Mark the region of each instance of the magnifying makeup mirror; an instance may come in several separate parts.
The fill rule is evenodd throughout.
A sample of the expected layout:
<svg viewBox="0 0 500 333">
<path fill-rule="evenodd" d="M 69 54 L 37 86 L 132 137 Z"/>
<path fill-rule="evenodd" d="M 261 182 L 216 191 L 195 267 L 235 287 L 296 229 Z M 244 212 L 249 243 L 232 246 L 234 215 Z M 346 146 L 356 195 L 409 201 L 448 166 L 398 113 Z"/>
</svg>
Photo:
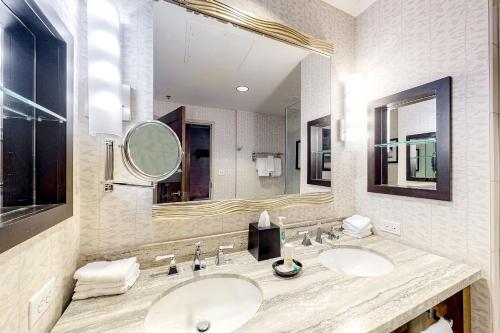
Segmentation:
<svg viewBox="0 0 500 333">
<path fill-rule="evenodd" d="M 146 121 L 137 124 L 128 131 L 124 139 L 122 154 L 125 166 L 133 175 L 142 180 L 156 182 L 163 180 L 169 177 L 177 171 L 182 160 L 183 151 L 179 140 L 176 134 L 170 127 L 159 121 Z"/>
</svg>

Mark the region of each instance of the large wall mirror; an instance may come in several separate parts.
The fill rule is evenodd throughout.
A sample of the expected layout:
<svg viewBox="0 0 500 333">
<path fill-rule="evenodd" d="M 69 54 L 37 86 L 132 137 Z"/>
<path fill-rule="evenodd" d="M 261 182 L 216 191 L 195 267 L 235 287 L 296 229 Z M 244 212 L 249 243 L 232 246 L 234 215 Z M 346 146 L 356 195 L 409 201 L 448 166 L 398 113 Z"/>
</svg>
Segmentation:
<svg viewBox="0 0 500 333">
<path fill-rule="evenodd" d="M 368 173 L 368 191 L 373 192 L 451 201 L 451 133 L 450 126 L 451 104 L 451 78 L 447 77 L 370 103 L 369 112 Z"/>
<path fill-rule="evenodd" d="M 268 37 L 207 16 L 195 14 L 178 5 L 163 1 L 154 2 L 154 111 L 156 120 L 169 126 L 178 136 L 184 155 L 177 171 L 156 185 L 156 203 L 163 204 L 191 201 L 264 198 L 279 195 L 330 191 L 330 178 L 332 163 L 328 154 L 322 156 L 320 173 L 316 178 L 324 181 L 320 184 L 308 182 L 308 148 L 308 121 L 323 118 L 321 138 L 324 142 L 316 150 L 329 150 L 331 146 L 330 123 L 331 106 L 331 61 L 330 56 Z"/>
</svg>

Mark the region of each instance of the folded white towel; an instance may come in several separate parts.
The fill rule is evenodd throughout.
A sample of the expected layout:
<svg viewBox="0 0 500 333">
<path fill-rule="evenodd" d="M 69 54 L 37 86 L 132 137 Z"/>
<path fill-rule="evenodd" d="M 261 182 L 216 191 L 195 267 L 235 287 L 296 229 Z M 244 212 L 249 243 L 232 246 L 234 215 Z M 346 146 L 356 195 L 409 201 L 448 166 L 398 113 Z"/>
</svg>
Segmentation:
<svg viewBox="0 0 500 333">
<path fill-rule="evenodd" d="M 269 176 L 269 174 L 267 166 L 267 158 L 257 158 L 256 163 L 256 167 L 257 173 L 259 177 L 264 177 Z"/>
<path fill-rule="evenodd" d="M 281 167 L 282 165 L 281 158 L 274 158 L 274 170 L 271 174 L 272 177 L 280 177 L 282 173 L 282 169 Z"/>
<path fill-rule="evenodd" d="M 343 233 L 351 237 L 360 239 L 363 238 L 367 237 L 371 235 L 373 235 L 372 234 L 371 230 L 365 231 L 361 233 L 354 233 L 350 231 L 344 230 L 343 229 Z"/>
<path fill-rule="evenodd" d="M 270 155 L 267 158 L 267 171 L 270 173 L 275 171 L 274 162 L 274 156 Z"/>
<path fill-rule="evenodd" d="M 355 233 L 364 233 L 368 231 L 371 231 L 372 228 L 372 224 L 371 223 L 366 226 L 362 229 L 358 229 L 351 226 L 353 225 L 343 223 L 342 226 L 343 229 L 350 232 Z"/>
<path fill-rule="evenodd" d="M 346 219 L 342 222 L 346 225 L 349 225 L 356 229 L 361 230 L 365 228 L 366 226 L 370 224 L 370 218 L 359 215 L 354 215 Z"/>
<path fill-rule="evenodd" d="M 138 278 L 140 274 L 140 270 L 137 270 L 122 287 L 108 288 L 100 288 L 90 289 L 83 291 L 77 291 L 73 294 L 72 299 L 75 300 L 80 300 L 95 297 L 122 294 L 126 292 L 134 285 Z"/>
<path fill-rule="evenodd" d="M 88 290 L 97 289 L 120 288 L 128 285 L 134 278 L 139 270 L 139 265 L 137 262 L 128 273 L 127 278 L 125 282 L 103 282 L 105 283 L 97 282 L 87 282 L 77 281 L 75 288 L 75 292 L 88 291 Z"/>
<path fill-rule="evenodd" d="M 74 279 L 84 282 L 106 283 L 111 282 L 125 283 L 130 271 L 135 265 L 137 261 L 136 257 L 113 261 L 106 261 L 94 262 L 87 264 L 76 271 L 74 275 Z"/>
</svg>

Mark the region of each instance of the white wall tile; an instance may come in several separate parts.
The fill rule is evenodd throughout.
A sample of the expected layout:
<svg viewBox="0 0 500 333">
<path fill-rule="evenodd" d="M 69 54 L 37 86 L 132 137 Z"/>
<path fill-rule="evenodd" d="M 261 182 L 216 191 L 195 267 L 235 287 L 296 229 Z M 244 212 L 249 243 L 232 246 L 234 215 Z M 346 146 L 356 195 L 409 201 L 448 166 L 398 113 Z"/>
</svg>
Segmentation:
<svg viewBox="0 0 500 333">
<path fill-rule="evenodd" d="M 379 0 L 356 19 L 356 63 L 358 71 L 364 75 L 369 99 L 374 99 L 446 76 L 453 76 L 452 141 L 452 202 L 443 202 L 366 193 L 366 143 L 361 141 L 360 148 L 355 150 L 357 163 L 356 200 L 357 210 L 373 218 L 377 228 L 382 218 L 399 219 L 402 225 L 400 241 L 481 268 L 485 277 L 489 278 L 490 266 L 492 194 L 490 189 L 491 171 L 490 137 L 492 124 L 499 121 L 490 116 L 490 85 L 488 31 L 488 0 L 482 0 L 415 0 L 401 1 Z M 486 332 L 490 329 L 489 307 L 490 303 L 489 291 L 486 283 L 477 283 L 473 289 L 474 318 L 473 331 Z"/>
</svg>

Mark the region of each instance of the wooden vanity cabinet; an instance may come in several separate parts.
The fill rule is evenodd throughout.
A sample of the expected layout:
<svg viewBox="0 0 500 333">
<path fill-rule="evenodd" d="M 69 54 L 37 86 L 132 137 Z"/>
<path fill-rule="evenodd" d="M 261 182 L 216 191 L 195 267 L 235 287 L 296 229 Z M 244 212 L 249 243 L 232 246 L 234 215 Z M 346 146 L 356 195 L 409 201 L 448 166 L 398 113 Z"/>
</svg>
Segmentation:
<svg viewBox="0 0 500 333">
<path fill-rule="evenodd" d="M 453 326 L 452 328 L 454 333 L 471 333 L 471 316 L 470 293 L 470 287 L 467 287 L 434 307 L 438 316 L 453 320 Z M 426 329 L 436 321 L 430 317 L 429 312 L 425 312 L 404 325 L 393 331 L 393 333 L 419 333 Z"/>
</svg>

